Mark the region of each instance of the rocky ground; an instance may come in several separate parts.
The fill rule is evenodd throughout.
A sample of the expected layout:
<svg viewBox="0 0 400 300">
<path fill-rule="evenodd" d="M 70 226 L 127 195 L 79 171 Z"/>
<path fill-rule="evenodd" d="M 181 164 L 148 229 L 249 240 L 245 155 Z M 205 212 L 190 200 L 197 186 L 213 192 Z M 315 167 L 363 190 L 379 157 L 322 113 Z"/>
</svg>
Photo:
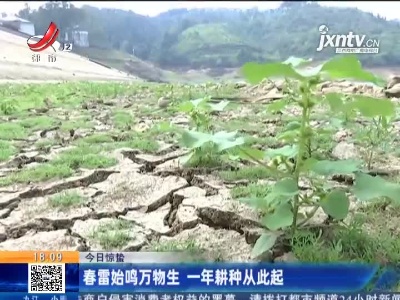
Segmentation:
<svg viewBox="0 0 400 300">
<path fill-rule="evenodd" d="M 188 151 L 179 145 L 179 133 L 189 126 L 189 117 L 176 109 L 181 102 L 209 95 L 217 99 L 231 98 L 231 103 L 225 111 L 213 116 L 213 127 L 230 131 L 237 130 L 245 137 L 248 144 L 261 149 L 278 147 L 276 134 L 291 120 L 297 117 L 297 110 L 288 110 L 282 115 L 273 115 L 265 110 L 265 104 L 282 97 L 282 82 L 265 82 L 253 88 L 244 84 L 221 85 L 169 85 L 102 83 L 68 83 L 18 86 L 4 85 L 0 87 L 1 122 L 0 127 L 0 250 L 57 250 L 192 251 L 202 254 L 204 259 L 216 261 L 251 261 L 251 249 L 262 228 L 258 212 L 236 199 L 254 194 L 262 195 L 273 178 L 261 166 L 228 163 L 215 156 L 192 167 L 183 167 L 179 159 Z M 370 261 L 379 259 L 390 262 L 400 259 L 399 209 L 379 202 L 369 206 L 352 205 L 353 223 L 328 246 L 312 235 L 299 236 L 297 242 L 265 259 L 274 260 L 333 261 L 348 260 Z M 318 139 L 319 154 L 329 157 L 356 157 L 362 154 L 363 145 L 357 135 L 364 123 L 354 120 L 338 132 Z M 399 181 L 400 161 L 396 138 L 392 144 L 374 160 L 374 166 L 384 170 L 392 181 Z M 341 82 L 321 85 L 321 92 L 339 90 L 348 93 L 361 93 L 385 97 L 385 91 L 362 85 Z M 167 95 L 171 101 L 166 109 L 157 107 L 157 99 Z M 315 117 L 315 126 L 322 126 L 327 115 L 319 114 Z M 400 123 L 396 120 L 394 137 L 399 134 Z M 315 222 L 322 222 L 321 215 L 317 214 Z"/>
</svg>

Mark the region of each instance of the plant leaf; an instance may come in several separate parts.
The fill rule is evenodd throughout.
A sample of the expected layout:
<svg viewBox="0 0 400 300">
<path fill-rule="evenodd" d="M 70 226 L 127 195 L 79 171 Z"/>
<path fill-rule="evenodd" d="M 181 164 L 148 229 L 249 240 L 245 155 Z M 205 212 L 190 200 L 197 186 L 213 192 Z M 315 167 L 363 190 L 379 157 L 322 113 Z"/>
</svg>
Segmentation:
<svg viewBox="0 0 400 300">
<path fill-rule="evenodd" d="M 253 84 L 257 84 L 263 80 L 263 79 L 280 77 L 287 78 L 292 78 L 300 80 L 305 79 L 295 71 L 291 65 L 282 63 L 274 63 L 260 64 L 251 62 L 246 64 L 242 68 L 242 73 L 246 80 Z"/>
<path fill-rule="evenodd" d="M 310 78 L 311 77 L 316 77 L 320 72 L 323 66 L 324 65 L 318 65 L 320 66 L 305 68 L 307 69 L 296 69 L 296 72 L 300 74 L 301 76 Z"/>
<path fill-rule="evenodd" d="M 379 99 L 371 97 L 358 95 L 354 97 L 354 101 L 349 104 L 350 107 L 358 110 L 363 116 L 372 118 L 377 116 L 388 117 L 395 115 L 396 109 L 394 103 L 389 99 Z"/>
<path fill-rule="evenodd" d="M 217 140 L 218 139 L 223 139 L 232 140 L 236 138 L 238 132 L 236 131 L 230 132 L 224 131 L 220 131 L 213 134 L 213 138 Z"/>
<path fill-rule="evenodd" d="M 376 199 L 383 197 L 387 197 L 393 201 L 400 204 L 400 185 L 398 184 L 389 182 L 380 177 L 376 176 L 376 177 L 365 174 L 360 172 L 356 173 L 355 180 L 355 184 L 353 188 L 353 193 L 359 200 L 364 201 L 368 201 Z"/>
<path fill-rule="evenodd" d="M 325 98 L 329 105 L 332 112 L 338 112 L 342 110 L 344 105 L 343 99 L 341 95 L 337 93 L 329 93 L 325 95 Z"/>
<path fill-rule="evenodd" d="M 297 182 L 292 178 L 286 178 L 276 182 L 272 189 L 272 193 L 278 195 L 289 196 L 293 196 L 299 193 Z"/>
<path fill-rule="evenodd" d="M 202 104 L 206 103 L 209 99 L 208 97 L 203 97 L 205 98 L 201 98 L 193 100 L 190 101 L 194 107 L 195 108 L 199 107 Z"/>
<path fill-rule="evenodd" d="M 285 127 L 285 131 L 288 131 L 297 130 L 301 128 L 301 123 L 298 121 L 292 121 L 288 123 Z"/>
<path fill-rule="evenodd" d="M 230 102 L 225 100 L 215 104 L 211 103 L 208 104 L 210 107 L 212 111 L 222 111 L 228 106 Z"/>
<path fill-rule="evenodd" d="M 221 151 L 239 146 L 244 144 L 245 142 L 244 138 L 242 137 L 236 137 L 237 133 L 237 131 L 231 132 L 222 131 L 215 133 L 212 137 L 212 142 L 216 144 L 219 152 L 220 151 Z"/>
<path fill-rule="evenodd" d="M 266 108 L 267 111 L 272 113 L 277 112 L 279 112 L 285 108 L 288 103 L 288 100 L 284 98 L 281 99 L 276 101 L 275 101 L 272 103 L 267 105 Z"/>
<path fill-rule="evenodd" d="M 264 210 L 268 209 L 268 204 L 265 200 L 264 198 L 258 197 L 242 197 L 244 198 L 239 198 L 238 201 L 256 209 Z"/>
<path fill-rule="evenodd" d="M 321 73 L 326 73 L 331 80 L 338 79 L 351 79 L 364 82 L 370 82 L 379 85 L 386 84 L 383 80 L 379 78 L 372 73 L 364 70 L 362 67 L 361 63 L 355 55 L 345 55 L 343 56 L 335 57 L 324 63 L 321 69 Z"/>
<path fill-rule="evenodd" d="M 179 106 L 178 110 L 181 112 L 183 112 L 187 113 L 193 110 L 195 107 L 191 101 L 187 101 L 183 103 Z"/>
<path fill-rule="evenodd" d="M 286 60 L 282 63 L 285 64 L 291 65 L 295 68 L 309 63 L 312 62 L 312 59 L 307 59 L 299 58 L 291 56 Z"/>
<path fill-rule="evenodd" d="M 312 171 L 320 175 L 327 176 L 338 174 L 350 174 L 359 171 L 363 161 L 349 159 L 347 160 L 332 161 L 326 160 L 318 161 L 314 161 L 307 167 Z"/>
<path fill-rule="evenodd" d="M 195 152 L 191 152 L 179 158 L 179 162 L 183 165 L 186 165 L 190 160 L 193 157 L 194 153 Z"/>
<path fill-rule="evenodd" d="M 251 255 L 252 258 L 256 258 L 272 248 L 273 248 L 278 237 L 279 236 L 275 233 L 271 232 L 266 232 L 268 233 L 263 233 L 257 240 L 252 250 Z"/>
<path fill-rule="evenodd" d="M 213 140 L 213 137 L 209 134 L 192 130 L 187 130 L 182 133 L 182 137 L 181 139 L 184 146 L 192 149 L 194 148 L 198 148 L 209 142 Z"/>
<path fill-rule="evenodd" d="M 287 158 L 292 158 L 296 156 L 298 152 L 298 148 L 297 145 L 287 145 L 280 148 L 272 149 L 267 149 L 265 152 L 264 157 L 271 159 L 272 159 L 278 156 L 283 156 Z"/>
<path fill-rule="evenodd" d="M 276 230 L 287 227 L 291 225 L 293 221 L 293 216 L 292 207 L 288 202 L 277 207 L 273 213 L 267 215 L 263 218 L 262 223 L 264 225 L 269 229 L 272 230 Z"/>
<path fill-rule="evenodd" d="M 265 152 L 261 150 L 255 148 L 247 147 L 241 147 L 239 148 L 239 152 L 238 154 L 241 158 L 249 160 L 255 160 L 253 159 L 259 160 L 263 160 L 265 157 Z"/>
<path fill-rule="evenodd" d="M 350 205 L 350 202 L 345 192 L 341 190 L 332 190 L 321 202 L 321 206 L 325 213 L 338 220 L 342 220 L 345 219 L 348 214 Z"/>
</svg>

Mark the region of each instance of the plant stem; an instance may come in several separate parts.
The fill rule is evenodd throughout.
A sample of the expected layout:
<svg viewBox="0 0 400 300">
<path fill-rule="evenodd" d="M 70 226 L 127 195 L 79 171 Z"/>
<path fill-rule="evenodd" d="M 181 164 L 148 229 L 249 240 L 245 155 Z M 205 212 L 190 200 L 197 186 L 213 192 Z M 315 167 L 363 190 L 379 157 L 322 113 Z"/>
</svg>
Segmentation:
<svg viewBox="0 0 400 300">
<path fill-rule="evenodd" d="M 318 204 L 317 206 L 314 206 L 314 207 L 309 214 L 306 219 L 305 219 L 297 224 L 298 227 L 300 227 L 304 225 L 313 217 L 314 217 L 315 214 L 319 208 Z"/>
<path fill-rule="evenodd" d="M 304 145 L 308 136 L 305 136 L 305 131 L 307 127 L 309 119 L 309 111 L 308 102 L 309 100 L 306 94 L 303 94 L 302 97 L 303 104 L 302 109 L 302 117 L 300 131 L 300 135 L 298 143 L 298 152 L 296 160 L 296 164 L 294 172 L 294 179 L 299 187 L 299 183 L 301 168 L 300 170 L 303 160 Z M 297 227 L 298 212 L 300 205 L 300 198 L 298 194 L 294 196 L 293 207 L 293 221 L 291 226 L 292 234 L 295 234 Z"/>
</svg>

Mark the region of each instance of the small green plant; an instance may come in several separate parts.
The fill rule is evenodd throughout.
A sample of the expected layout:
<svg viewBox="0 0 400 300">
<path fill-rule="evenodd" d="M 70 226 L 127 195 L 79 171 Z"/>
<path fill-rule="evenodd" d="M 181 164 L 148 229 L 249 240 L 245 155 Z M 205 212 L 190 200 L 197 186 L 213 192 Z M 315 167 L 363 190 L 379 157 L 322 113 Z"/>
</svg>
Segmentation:
<svg viewBox="0 0 400 300">
<path fill-rule="evenodd" d="M 273 163 L 268 166 L 274 168 L 281 173 L 282 178 L 275 183 L 270 189 L 270 193 L 262 199 L 251 197 L 243 200 L 264 212 L 263 225 L 272 231 L 262 235 L 255 245 L 253 255 L 257 256 L 273 246 L 278 235 L 276 231 L 290 227 L 293 236 L 299 227 L 306 225 L 320 207 L 331 218 L 338 221 L 344 220 L 348 213 L 350 204 L 347 191 L 342 188 L 329 187 L 321 177 L 325 178 L 337 174 L 355 174 L 355 183 L 351 192 L 360 200 L 369 200 L 386 197 L 396 201 L 400 201 L 400 197 L 396 192 L 400 192 L 400 185 L 387 182 L 381 178 L 370 176 L 362 172 L 362 162 L 354 160 L 331 161 L 327 160 L 319 160 L 311 156 L 309 146 L 315 135 L 315 130 L 310 124 L 314 108 L 327 98 L 316 96 L 314 92 L 316 85 L 327 79 L 333 80 L 347 78 L 381 84 L 381 80 L 370 73 L 363 70 L 360 63 L 356 57 L 350 56 L 339 58 L 335 58 L 320 66 L 303 71 L 297 68 L 306 62 L 300 59 L 292 58 L 284 62 L 267 65 L 247 64 L 243 69 L 246 76 L 252 83 L 257 82 L 266 77 L 284 76 L 296 80 L 300 83 L 297 88 L 291 89 L 283 101 L 286 105 L 295 104 L 301 109 L 301 116 L 298 122 L 291 122 L 279 136 L 291 145 L 265 152 L 263 156 L 271 159 Z M 363 96 L 355 96 L 352 100 L 342 106 L 343 112 L 354 109 L 364 117 L 370 117 L 385 121 L 388 116 L 393 115 L 395 110 L 390 100 L 376 99 Z M 301 193 L 299 183 L 302 178 L 307 178 L 311 184 L 311 193 Z M 305 214 L 301 213 L 300 207 L 306 207 L 313 208 Z M 377 128 L 386 128 L 387 123 L 380 123 Z M 276 157 L 281 157 L 280 161 L 276 161 Z M 336 98 L 337 102 L 343 98 Z"/>
<path fill-rule="evenodd" d="M 349 212 L 350 203 L 349 196 L 349 189 L 330 186 L 328 180 L 330 176 L 342 174 L 353 174 L 356 182 L 350 191 L 358 200 L 365 201 L 386 197 L 394 201 L 400 202 L 400 185 L 388 182 L 381 178 L 371 176 L 363 172 L 363 161 L 353 160 L 330 160 L 318 159 L 310 153 L 309 146 L 315 138 L 316 131 L 311 124 L 316 106 L 326 104 L 326 98 L 315 93 L 317 85 L 326 80 L 348 79 L 383 84 L 381 80 L 371 73 L 364 70 L 356 57 L 352 56 L 346 56 L 332 59 L 316 68 L 300 69 L 307 61 L 296 58 L 289 58 L 286 62 L 261 65 L 254 63 L 246 64 L 243 68 L 243 73 L 250 83 L 256 84 L 266 78 L 285 77 L 288 82 L 296 80 L 298 84 L 292 84 L 290 89 L 286 90 L 286 97 L 274 103 L 275 109 L 295 105 L 301 112 L 301 116 L 296 120 L 289 123 L 277 137 L 287 145 L 280 148 L 263 151 L 244 147 L 244 141 L 239 138 L 233 139 L 233 134 L 215 136 L 197 132 L 188 134 L 187 138 L 192 146 L 201 144 L 204 140 L 212 139 L 226 151 L 234 147 L 240 149 L 239 154 L 242 159 L 249 159 L 275 173 L 278 179 L 272 186 L 268 186 L 268 193 L 261 197 L 250 196 L 241 200 L 261 211 L 263 216 L 261 221 L 267 230 L 256 242 L 252 255 L 256 257 L 273 247 L 278 237 L 285 232 L 294 237 L 298 230 L 307 225 L 319 209 L 323 210 L 329 219 L 333 219 L 336 223 L 344 220 Z M 367 102 L 356 96 L 348 105 L 364 117 L 386 117 L 389 112 L 389 104 L 390 100 L 380 99 L 381 103 L 377 108 L 375 101 Z M 311 184 L 307 192 L 301 191 L 301 183 L 304 179 Z M 333 103 L 339 102 L 342 98 L 337 97 Z"/>
<path fill-rule="evenodd" d="M 394 114 L 395 109 L 394 105 L 391 101 L 390 103 L 394 106 L 388 110 L 388 114 L 389 115 L 383 115 L 376 117 L 372 117 L 370 122 L 368 122 L 369 126 L 363 126 L 360 131 L 360 142 L 366 144 L 364 154 L 365 158 L 363 159 L 366 161 L 368 170 L 371 170 L 373 161 L 376 154 L 380 151 L 387 151 L 390 146 L 390 142 L 393 142 L 394 135 L 392 135 L 393 129 L 391 122 L 393 118 L 389 114 Z M 372 101 L 376 99 L 367 99 Z"/>
<path fill-rule="evenodd" d="M 6 99 L 8 100 L 3 100 L 1 104 L 0 105 L 0 109 L 4 115 L 10 115 L 16 112 L 18 108 L 18 106 L 15 100 L 11 99 Z"/>
<path fill-rule="evenodd" d="M 347 125 L 349 116 L 353 118 L 357 117 L 357 113 L 366 118 L 366 122 L 363 122 L 361 126 L 355 130 L 356 140 L 365 146 L 364 157 L 368 170 L 371 169 L 374 157 L 379 150 L 387 151 L 393 139 L 393 127 L 391 122 L 393 121 L 396 114 L 396 109 L 394 104 L 391 100 L 377 99 L 366 96 L 349 96 L 351 95 L 342 96 L 335 94 L 329 94 L 325 97 L 330 106 L 332 112 L 343 117 L 343 119 L 338 122 L 343 125 Z M 338 121 L 335 117 L 334 121 Z"/>
<path fill-rule="evenodd" d="M 191 126 L 195 128 L 195 130 L 208 132 L 212 129 L 211 122 L 211 114 L 214 112 L 222 111 L 226 108 L 230 101 L 222 101 L 215 104 L 210 102 L 211 96 L 185 102 L 179 107 L 179 111 L 188 114 L 191 120 Z"/>
<path fill-rule="evenodd" d="M 104 223 L 99 226 L 92 232 L 90 237 L 94 240 L 98 242 L 103 248 L 107 250 L 116 249 L 120 248 L 124 246 L 132 239 L 129 233 L 132 229 L 133 225 L 129 222 L 121 219 L 111 221 Z"/>
<path fill-rule="evenodd" d="M 67 193 L 63 193 L 57 194 L 49 198 L 49 203 L 51 207 L 55 207 L 63 209 L 81 205 L 85 203 L 88 200 L 83 197 L 83 196 L 76 192 L 65 192 Z"/>
<path fill-rule="evenodd" d="M 229 103 L 228 101 L 223 101 L 216 104 L 210 103 L 210 97 L 206 97 L 200 99 L 188 101 L 184 103 L 180 106 L 180 111 L 188 114 L 191 120 L 191 126 L 194 130 L 187 130 L 182 133 L 182 142 L 184 146 L 190 149 L 190 153 L 182 158 L 181 163 L 193 166 L 217 166 L 221 163 L 220 159 L 221 157 L 220 153 L 224 151 L 219 144 L 219 139 L 220 135 L 225 136 L 226 134 L 230 135 L 229 139 L 234 139 L 236 133 L 232 136 L 231 134 L 226 132 L 212 133 L 211 114 L 212 112 L 223 111 Z"/>
</svg>

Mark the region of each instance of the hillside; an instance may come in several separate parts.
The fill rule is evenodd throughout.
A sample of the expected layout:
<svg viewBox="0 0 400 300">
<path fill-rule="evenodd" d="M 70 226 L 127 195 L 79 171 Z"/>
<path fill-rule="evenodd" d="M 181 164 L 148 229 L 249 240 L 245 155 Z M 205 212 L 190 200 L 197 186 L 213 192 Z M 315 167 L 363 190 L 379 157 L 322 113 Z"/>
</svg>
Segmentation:
<svg viewBox="0 0 400 300">
<path fill-rule="evenodd" d="M 31 81 L 58 81 L 62 80 L 69 81 L 75 80 L 110 81 L 135 81 L 139 79 L 114 69 L 106 68 L 90 61 L 85 58 L 75 54 L 62 52 L 57 53 L 57 60 L 54 62 L 47 62 L 47 56 L 53 53 L 51 49 L 47 49 L 40 54 L 41 60 L 33 62 L 32 57 L 33 52 L 29 50 L 26 44 L 26 37 L 15 34 L 0 27 L 0 46 L 1 50 L 0 65 L 0 83 L 17 80 L 22 82 Z"/>
<path fill-rule="evenodd" d="M 317 60 L 325 60 L 334 54 L 334 50 L 326 49 L 321 52 L 316 51 L 320 36 L 318 29 L 321 24 L 329 26 L 329 34 L 346 34 L 350 31 L 380 41 L 380 54 L 360 56 L 363 63 L 369 67 L 380 67 L 400 65 L 400 46 L 397 42 L 400 28 L 399 22 L 386 20 L 354 8 L 323 7 L 314 2 L 284 2 L 278 9 L 263 11 L 256 10 L 204 9 L 189 10 L 183 9 L 173 10 L 151 18 L 126 11 L 111 9 L 101 9 L 85 6 L 81 9 L 61 7 L 54 3 L 48 3 L 41 9 L 34 11 L 27 9 L 20 12 L 20 16 L 34 22 L 38 32 L 44 31 L 52 20 L 64 28 L 78 27 L 88 31 L 91 47 L 113 49 L 132 54 L 133 48 L 135 56 L 164 68 L 186 69 L 201 68 L 236 68 L 249 61 L 260 61 L 283 60 L 290 56 L 311 57 Z"/>
</svg>

